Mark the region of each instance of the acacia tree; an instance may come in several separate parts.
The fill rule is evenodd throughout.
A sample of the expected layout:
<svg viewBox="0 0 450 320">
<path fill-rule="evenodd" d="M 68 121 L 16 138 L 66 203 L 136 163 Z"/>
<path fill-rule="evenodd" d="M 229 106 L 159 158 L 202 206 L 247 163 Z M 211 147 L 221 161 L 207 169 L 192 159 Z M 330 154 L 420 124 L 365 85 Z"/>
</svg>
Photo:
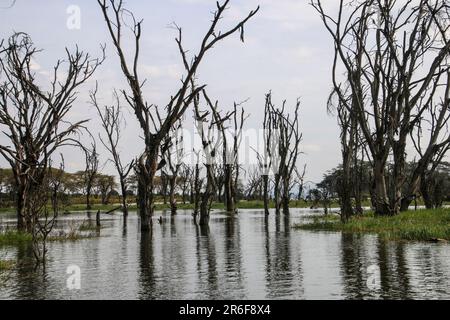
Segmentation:
<svg viewBox="0 0 450 320">
<path fill-rule="evenodd" d="M 99 194 L 101 199 L 101 203 L 104 205 L 108 204 L 110 199 L 111 193 L 116 185 L 115 181 L 114 176 L 102 174 L 97 174 L 95 181 L 95 186 L 97 190 L 97 194 Z"/>
<path fill-rule="evenodd" d="M 72 108 L 77 97 L 77 89 L 91 77 L 104 59 L 91 59 L 90 55 L 76 49 L 73 53 L 66 49 L 67 56 L 65 60 L 58 60 L 54 68 L 48 91 L 38 84 L 38 79 L 33 69 L 33 62 L 38 52 L 29 36 L 23 33 L 16 33 L 5 43 L 0 48 L 0 74 L 1 78 L 0 91 L 0 125 L 7 142 L 0 145 L 0 153 L 7 161 L 12 169 L 16 186 L 16 196 L 17 226 L 19 230 L 32 233 L 33 213 L 28 210 L 28 202 L 33 193 L 43 181 L 47 171 L 42 169 L 47 167 L 51 155 L 62 146 L 72 143 L 72 136 L 81 130 L 86 120 L 70 123 L 66 117 Z M 61 70 L 66 66 L 67 70 Z"/>
<path fill-rule="evenodd" d="M 373 165 L 374 192 L 373 199 L 376 214 L 381 215 L 395 214 L 399 211 L 402 198 L 402 189 L 405 182 L 406 145 L 410 132 L 422 119 L 422 114 L 430 107 L 429 103 L 442 83 L 441 76 L 449 70 L 447 60 L 450 50 L 450 41 L 448 41 L 449 13 L 447 1 L 443 0 L 391 1 L 369 0 L 362 1 L 340 0 L 338 14 L 334 18 L 325 11 L 320 0 L 314 0 L 310 3 L 316 9 L 333 40 L 335 52 L 333 61 L 332 82 L 340 102 L 350 113 L 356 113 L 357 122 L 364 137 Z M 394 160 L 392 176 L 393 186 L 389 193 L 385 177 L 387 159 L 391 152 Z M 346 71 L 345 80 L 348 85 L 343 85 L 340 80 L 341 67 Z M 349 97 L 343 90 L 350 88 Z"/>
<path fill-rule="evenodd" d="M 180 119 L 197 94 L 202 90 L 204 86 L 191 87 L 193 78 L 206 53 L 217 43 L 240 30 L 241 41 L 244 41 L 244 24 L 255 15 L 259 7 L 252 11 L 242 20 L 229 30 L 221 32 L 216 28 L 230 0 L 226 0 L 223 4 L 217 3 L 217 9 L 214 14 L 211 24 L 203 38 L 199 50 L 189 62 L 182 44 L 182 30 L 177 25 L 178 35 L 176 39 L 186 72 L 181 82 L 181 87 L 170 98 L 165 108 L 165 117 L 161 116 L 158 107 L 147 102 L 143 95 L 142 88 L 145 82 L 139 76 L 139 59 L 142 21 L 137 21 L 131 13 L 123 8 L 123 0 L 97 0 L 105 19 L 108 30 L 115 48 L 119 57 L 121 68 L 129 86 L 129 91 L 123 90 L 122 92 L 126 100 L 134 112 L 142 130 L 145 148 L 136 165 L 136 172 L 138 179 L 138 203 L 141 221 L 141 231 L 150 231 L 151 219 L 154 210 L 153 191 L 153 183 L 156 172 L 161 168 L 159 161 L 161 144 L 176 121 Z M 134 40 L 134 47 L 131 62 L 127 59 L 122 43 L 124 24 L 123 17 L 124 13 L 130 16 L 132 23 L 130 27 Z"/>
<path fill-rule="evenodd" d="M 106 139 L 99 134 L 100 141 L 110 154 L 111 158 L 119 177 L 119 182 L 121 190 L 121 194 L 122 208 L 124 216 L 128 216 L 128 204 L 127 200 L 128 196 L 128 186 L 127 179 L 134 166 L 134 160 L 125 164 L 123 164 L 119 149 L 119 144 L 122 127 L 122 115 L 119 95 L 114 91 L 115 104 L 110 106 L 105 105 L 102 112 L 96 97 L 97 87 L 90 95 L 92 104 L 94 105 L 100 117 L 103 129 L 106 135 Z"/>
<path fill-rule="evenodd" d="M 98 154 L 96 150 L 96 144 L 94 140 L 91 145 L 91 149 L 87 148 L 88 147 L 81 146 L 85 154 L 85 169 L 83 172 L 83 178 L 86 200 L 86 210 L 92 210 L 91 197 L 95 181 L 98 175 L 98 169 L 99 161 Z"/>
</svg>

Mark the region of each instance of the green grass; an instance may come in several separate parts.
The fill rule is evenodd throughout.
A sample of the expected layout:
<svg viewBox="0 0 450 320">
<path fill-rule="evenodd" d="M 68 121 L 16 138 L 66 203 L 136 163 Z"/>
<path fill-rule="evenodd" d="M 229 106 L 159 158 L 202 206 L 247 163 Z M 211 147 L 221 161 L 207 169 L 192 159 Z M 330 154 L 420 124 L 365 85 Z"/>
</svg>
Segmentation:
<svg viewBox="0 0 450 320">
<path fill-rule="evenodd" d="M 237 209 L 264 209 L 264 202 L 260 200 L 242 200 L 236 203 Z M 300 201 L 290 201 L 290 208 L 309 208 L 311 205 L 311 203 L 307 203 L 302 200 Z M 179 202 L 177 205 L 177 209 L 193 209 L 195 205 L 188 203 L 184 204 Z M 224 203 L 220 202 L 212 202 L 212 209 L 225 209 Z M 156 210 L 161 210 L 170 209 L 170 204 L 159 204 L 154 205 Z M 275 206 L 274 202 L 270 200 L 269 205 L 270 208 L 274 208 Z"/>
<path fill-rule="evenodd" d="M 0 246 L 3 245 L 15 245 L 23 243 L 29 242 L 33 239 L 32 238 L 31 234 L 26 233 L 18 232 L 14 230 L 5 230 L 7 231 L 0 232 Z"/>
<path fill-rule="evenodd" d="M 391 217 L 379 217 L 375 216 L 371 213 L 353 217 L 345 224 L 341 223 L 339 217 L 335 215 L 330 215 L 326 217 L 315 217 L 312 222 L 304 224 L 297 224 L 293 228 L 308 230 L 339 231 L 353 233 L 375 233 L 387 239 L 396 240 L 412 240 L 427 241 L 450 240 L 450 209 L 437 209 L 433 210 L 429 210 L 407 211 Z"/>
<path fill-rule="evenodd" d="M 90 225 L 84 222 L 80 225 L 75 225 L 71 227 L 67 230 L 57 230 L 53 232 L 48 236 L 47 241 L 73 241 L 91 238 L 99 236 L 95 231 L 97 231 L 100 229 L 94 225 Z M 13 246 L 27 243 L 31 243 L 32 239 L 32 235 L 28 233 L 23 232 L 19 232 L 14 229 L 9 229 L 11 230 L 0 231 L 0 246 Z"/>
<path fill-rule="evenodd" d="M 0 272 L 11 270 L 15 265 L 15 261 L 9 260 L 0 260 Z"/>
</svg>

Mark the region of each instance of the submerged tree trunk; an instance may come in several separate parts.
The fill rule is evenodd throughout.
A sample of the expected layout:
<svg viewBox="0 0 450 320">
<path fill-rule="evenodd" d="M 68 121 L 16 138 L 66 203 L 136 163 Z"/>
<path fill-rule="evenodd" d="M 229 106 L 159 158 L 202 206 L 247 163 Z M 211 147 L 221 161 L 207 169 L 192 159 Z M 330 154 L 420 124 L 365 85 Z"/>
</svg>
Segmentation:
<svg viewBox="0 0 450 320">
<path fill-rule="evenodd" d="M 139 214 L 141 221 L 141 232 L 147 232 L 151 230 L 152 222 L 152 218 L 154 211 L 154 179 L 158 166 L 157 159 L 158 161 L 158 152 L 159 146 L 153 146 L 152 150 L 147 150 L 140 158 L 136 166 L 136 173 L 138 180 L 138 197 Z"/>
<path fill-rule="evenodd" d="M 211 199 L 214 194 L 214 175 L 213 168 L 211 164 L 206 164 L 207 178 L 206 184 L 204 192 L 201 197 L 200 210 L 200 219 L 199 223 L 201 227 L 209 224 Z"/>
<path fill-rule="evenodd" d="M 275 211 L 276 215 L 279 215 L 281 210 L 280 191 L 279 184 L 280 186 L 280 174 L 278 173 L 275 174 L 274 193 Z"/>
<path fill-rule="evenodd" d="M 235 200 L 233 184 L 232 165 L 228 164 L 226 164 L 224 170 L 224 190 L 226 209 L 229 212 L 233 212 L 233 214 L 236 210 L 235 204 Z"/>
<path fill-rule="evenodd" d="M 264 207 L 265 215 L 269 215 L 269 179 L 268 175 L 263 175 L 263 195 Z"/>
<path fill-rule="evenodd" d="M 171 177 L 170 178 L 170 182 L 169 199 L 171 210 L 171 214 L 174 215 L 176 214 L 177 208 L 177 204 L 175 195 L 176 181 L 177 176 L 173 176 Z"/>
<path fill-rule="evenodd" d="M 18 231 L 27 231 L 26 215 L 25 211 L 26 199 L 26 194 L 24 186 L 20 185 L 17 188 L 17 196 L 16 203 L 17 209 L 16 207 L 17 215 L 17 227 Z"/>
<path fill-rule="evenodd" d="M 289 181 L 288 179 L 284 179 L 283 182 L 283 189 L 282 202 L 283 214 L 285 215 L 289 215 L 289 203 L 290 199 L 289 188 Z"/>
<path fill-rule="evenodd" d="M 127 194 L 126 186 L 124 181 L 125 180 L 121 178 L 120 185 L 121 183 L 121 188 L 122 198 L 121 196 L 122 204 L 122 208 L 124 217 L 127 217 L 128 215 L 128 211 Z"/>
<path fill-rule="evenodd" d="M 200 181 L 200 171 L 199 164 L 197 163 L 195 164 L 194 181 L 194 187 L 192 192 L 193 194 L 194 211 L 193 212 L 194 223 L 197 223 L 197 217 L 199 212 L 200 196 L 200 188 L 201 190 Z"/>
</svg>

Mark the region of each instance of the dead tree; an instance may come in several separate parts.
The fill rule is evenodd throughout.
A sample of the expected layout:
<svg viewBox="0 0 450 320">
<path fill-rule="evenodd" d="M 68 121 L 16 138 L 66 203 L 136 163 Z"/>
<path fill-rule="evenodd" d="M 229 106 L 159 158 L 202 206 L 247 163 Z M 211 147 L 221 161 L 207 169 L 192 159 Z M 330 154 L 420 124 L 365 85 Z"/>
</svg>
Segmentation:
<svg viewBox="0 0 450 320">
<path fill-rule="evenodd" d="M 300 172 L 297 167 L 295 168 L 294 169 L 296 179 L 297 191 L 297 200 L 301 200 L 302 198 L 303 193 L 304 189 L 304 185 L 305 181 L 304 182 L 307 166 L 306 164 L 305 164 L 302 171 Z"/>
<path fill-rule="evenodd" d="M 406 190 L 401 203 L 401 211 L 407 210 L 413 199 L 417 197 L 420 189 L 424 190 L 425 195 L 423 199 L 427 198 L 428 192 L 426 186 L 427 177 L 432 176 L 437 167 L 440 165 L 450 147 L 450 134 L 448 128 L 450 116 L 450 72 L 447 73 L 447 83 L 444 90 L 444 95 L 436 106 L 431 99 L 430 106 L 428 110 L 428 116 L 424 118 L 427 121 L 421 121 L 417 122 L 416 127 L 411 133 L 411 139 L 417 152 L 419 157 L 412 174 L 408 179 L 406 186 Z M 429 139 L 424 138 L 425 132 L 429 132 Z M 422 142 L 428 140 L 426 144 Z M 425 200 L 426 204 L 430 202 Z"/>
<path fill-rule="evenodd" d="M 47 168 L 40 168 L 41 170 L 45 170 L 46 172 L 42 181 L 43 183 L 36 187 L 35 192 L 31 193 L 29 201 L 26 205 L 29 205 L 28 211 L 32 213 L 32 242 L 33 254 L 37 264 L 46 264 L 47 245 L 48 237 L 56 224 L 59 207 L 59 195 L 58 191 L 60 186 L 61 186 L 64 173 L 64 159 L 61 155 L 61 163 L 59 169 L 52 168 L 52 162 L 50 159 Z"/>
<path fill-rule="evenodd" d="M 0 48 L 0 74 L 1 78 L 0 91 L 0 123 L 1 129 L 8 141 L 5 145 L 0 145 L 0 154 L 7 160 L 13 171 L 17 191 L 16 195 L 17 225 L 18 230 L 32 232 L 33 213 L 26 211 L 29 206 L 28 202 L 36 187 L 42 184 L 46 171 L 37 168 L 46 168 L 51 155 L 62 146 L 72 144 L 73 135 L 80 131 L 87 120 L 70 123 L 67 119 L 68 113 L 72 110 L 78 94 L 77 89 L 91 77 L 104 59 L 91 59 L 90 55 L 76 49 L 73 53 L 66 49 L 67 56 L 66 60 L 60 60 L 56 63 L 48 91 L 44 90 L 37 82 L 36 76 L 33 70 L 33 60 L 38 52 L 29 36 L 23 33 L 16 33 Z M 68 70 L 62 71 L 66 65 Z"/>
<path fill-rule="evenodd" d="M 281 159 L 279 172 L 282 180 L 282 202 L 283 212 L 285 215 L 289 214 L 289 208 L 291 185 L 292 176 L 297 165 L 297 160 L 300 153 L 300 144 L 302 140 L 302 134 L 299 130 L 299 116 L 298 112 L 299 110 L 300 102 L 298 99 L 293 116 L 287 113 L 284 113 L 284 107 L 279 115 L 280 127 L 280 151 Z"/>
<path fill-rule="evenodd" d="M 82 146 L 85 156 L 85 168 L 83 172 L 83 179 L 86 201 L 86 210 L 92 210 L 91 197 L 96 177 L 97 179 L 99 161 L 98 154 L 96 150 L 96 145 L 95 141 L 91 143 L 91 149 Z"/>
<path fill-rule="evenodd" d="M 299 131 L 299 117 L 298 113 L 301 101 L 297 100 L 294 113 L 292 116 L 286 110 L 286 101 L 283 101 L 281 108 L 276 108 L 272 102 L 270 91 L 266 96 L 266 106 L 264 126 L 266 139 L 265 145 L 266 153 L 270 158 L 269 162 L 272 166 L 274 177 L 274 193 L 275 209 L 277 216 L 283 208 L 283 214 L 289 214 L 289 207 L 291 184 L 291 179 L 297 164 L 297 160 L 300 153 L 299 147 L 302 139 L 302 135 Z"/>
<path fill-rule="evenodd" d="M 269 196 L 270 180 L 269 178 L 270 172 L 277 172 L 279 165 L 278 149 L 279 135 L 272 113 L 271 93 L 265 95 L 265 104 L 263 126 L 263 148 L 262 152 L 255 150 L 257 157 L 260 170 L 262 176 L 263 194 L 264 207 L 265 215 L 269 215 Z"/>
<path fill-rule="evenodd" d="M 237 194 L 237 190 L 239 182 L 240 172 L 241 166 L 239 158 L 239 150 L 242 142 L 242 138 L 243 128 L 245 122 L 249 115 L 245 115 L 245 111 L 242 106 L 243 102 L 239 103 L 234 103 L 233 124 L 233 130 L 234 128 L 233 136 L 233 140 L 232 151 L 229 155 L 228 162 L 232 163 L 232 167 L 234 175 L 234 179 L 231 184 L 230 193 L 233 200 L 234 206 L 234 211 L 236 210 Z M 227 210 L 231 211 L 229 207 Z"/>
<path fill-rule="evenodd" d="M 177 180 L 179 180 L 179 172 L 182 165 L 184 154 L 183 140 L 182 125 L 182 118 L 176 122 L 176 123 L 172 128 L 170 135 L 166 137 L 166 141 L 167 147 L 163 148 L 165 151 L 163 157 L 165 165 L 162 170 L 163 171 L 163 175 L 167 178 L 169 187 L 169 201 L 171 209 L 171 214 L 175 216 L 177 209 L 177 204 L 175 194 L 176 189 L 177 185 Z"/>
<path fill-rule="evenodd" d="M 193 219 L 195 224 L 197 223 L 197 217 L 199 213 L 200 209 L 200 203 L 201 191 L 205 180 L 200 177 L 200 151 L 193 150 L 194 154 L 196 155 L 196 159 L 193 173 L 191 182 L 192 202 L 194 205 L 193 215 Z M 196 121 L 201 120 L 196 117 Z"/>
<path fill-rule="evenodd" d="M 353 177 L 355 174 L 352 170 L 354 152 L 356 141 L 357 124 L 356 119 L 356 113 L 351 110 L 350 111 L 345 108 L 342 103 L 338 102 L 337 106 L 335 106 L 333 100 L 335 92 L 334 89 L 329 98 L 327 108 L 329 113 L 333 114 L 335 111 L 337 114 L 337 121 L 341 132 L 340 139 L 342 158 L 342 171 L 338 179 L 337 186 L 338 184 L 337 190 L 340 202 L 340 215 L 342 223 L 346 223 L 350 217 L 354 214 L 352 203 L 352 187 Z"/>
<path fill-rule="evenodd" d="M 321 0 L 313 0 L 312 5 L 316 9 L 333 40 L 335 51 L 333 62 L 333 85 L 340 102 L 351 113 L 356 113 L 357 120 L 373 162 L 374 202 L 376 215 L 391 215 L 399 212 L 405 180 L 406 150 L 407 140 L 411 130 L 422 120 L 422 115 L 430 106 L 428 102 L 437 94 L 436 88 L 442 84 L 441 76 L 448 71 L 448 58 L 450 50 L 448 35 L 450 23 L 447 0 L 423 0 L 402 2 L 369 0 L 359 2 L 340 0 L 338 14 L 332 18 L 324 9 Z M 392 174 L 393 188 L 389 191 L 386 181 L 386 163 L 391 152 L 394 159 L 394 166 Z M 339 80 L 342 67 L 345 71 L 344 84 Z M 349 96 L 343 91 L 350 87 Z"/>
<path fill-rule="evenodd" d="M 258 166 L 252 166 L 248 168 L 246 176 L 247 183 L 245 192 L 245 196 L 247 200 L 253 200 L 257 199 L 259 200 L 263 199 L 262 192 L 262 176 L 260 170 L 260 165 L 256 165 Z"/>
<path fill-rule="evenodd" d="M 114 91 L 115 104 L 110 106 L 105 105 L 102 110 L 97 100 L 96 94 L 97 92 L 97 88 L 90 94 L 91 102 L 95 107 L 101 120 L 102 126 L 107 138 L 103 138 L 99 133 L 99 138 L 104 147 L 105 147 L 111 156 L 110 160 L 113 163 L 118 175 L 121 192 L 122 209 L 125 217 L 128 215 L 128 203 L 127 199 L 128 193 L 128 188 L 127 179 L 134 165 L 134 160 L 123 165 L 119 150 L 119 144 L 122 128 L 122 115 L 119 95 Z"/>
<path fill-rule="evenodd" d="M 136 167 L 136 173 L 138 177 L 138 203 L 141 221 L 141 231 L 150 231 L 151 219 L 154 210 L 153 197 L 153 183 L 156 172 L 161 168 L 159 161 L 160 155 L 160 147 L 163 140 L 167 135 L 172 127 L 182 116 L 197 94 L 202 90 L 204 86 L 192 88 L 193 78 L 206 53 L 216 44 L 236 32 L 240 31 L 241 40 L 244 41 L 244 24 L 255 15 L 259 8 L 251 12 L 242 20 L 229 30 L 222 32 L 216 29 L 230 0 L 226 0 L 223 4 L 217 3 L 217 9 L 213 16 L 212 22 L 201 42 L 200 49 L 189 62 L 182 44 L 182 30 L 177 25 L 178 34 L 176 39 L 186 72 L 181 82 L 181 86 L 170 98 L 165 109 L 165 117 L 161 116 L 158 107 L 147 102 L 143 95 L 142 88 L 145 82 L 139 76 L 139 59 L 142 21 L 137 21 L 131 12 L 124 9 L 122 0 L 97 0 L 102 12 L 111 38 L 119 57 L 121 68 L 129 86 L 129 91 L 123 90 L 123 95 L 134 112 L 141 128 L 145 146 L 145 150 L 139 158 Z M 132 24 L 130 28 L 133 35 L 134 45 L 131 62 L 127 59 L 122 40 L 125 22 L 123 18 L 124 14 L 131 17 Z"/>
<path fill-rule="evenodd" d="M 184 164 L 182 164 L 180 168 L 179 179 L 178 181 L 181 192 L 181 195 L 183 204 L 186 204 L 188 195 L 190 190 L 193 171 L 192 167 L 188 165 Z"/>
<path fill-rule="evenodd" d="M 218 130 L 221 135 L 222 144 L 222 165 L 223 177 L 222 184 L 218 185 L 219 193 L 223 185 L 224 194 L 224 201 L 227 212 L 236 212 L 236 189 L 239 172 L 239 165 L 238 154 L 240 145 L 242 138 L 242 130 L 245 119 L 245 113 L 243 107 L 238 113 L 238 108 L 241 104 L 234 103 L 234 108 L 232 112 L 222 116 L 215 106 L 211 104 L 210 107 Z M 229 139 L 227 122 L 231 122 L 234 129 L 231 138 L 233 139 Z"/>
<path fill-rule="evenodd" d="M 205 157 L 206 180 L 204 189 L 201 195 L 200 208 L 200 218 L 199 223 L 201 226 L 208 225 L 209 222 L 211 206 L 214 194 L 217 190 L 217 183 L 215 173 L 215 169 L 218 164 L 218 153 L 223 141 L 223 137 L 221 133 L 221 129 L 226 121 L 227 121 L 232 117 L 232 113 L 226 113 L 223 117 L 218 110 L 218 102 L 213 103 L 207 95 L 204 89 L 202 91 L 202 95 L 207 105 L 209 110 L 203 111 L 200 110 L 199 103 L 200 98 L 198 95 L 194 101 L 194 108 L 197 131 L 201 139 L 202 145 L 202 150 Z M 211 117 L 208 122 L 207 117 Z"/>
</svg>

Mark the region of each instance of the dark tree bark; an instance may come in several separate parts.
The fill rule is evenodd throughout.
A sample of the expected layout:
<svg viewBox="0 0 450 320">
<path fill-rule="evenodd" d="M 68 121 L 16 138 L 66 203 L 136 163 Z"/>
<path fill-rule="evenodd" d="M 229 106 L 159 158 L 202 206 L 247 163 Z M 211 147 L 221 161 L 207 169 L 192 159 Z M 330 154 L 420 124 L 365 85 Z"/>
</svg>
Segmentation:
<svg viewBox="0 0 450 320">
<path fill-rule="evenodd" d="M 292 177 L 297 164 L 298 155 L 300 154 L 299 146 L 302 139 L 302 135 L 299 131 L 299 111 L 300 103 L 298 99 L 292 116 L 286 110 L 286 101 L 283 101 L 281 109 L 276 108 L 272 103 L 271 93 L 266 94 L 266 107 L 265 112 L 266 116 L 264 122 L 263 127 L 265 131 L 265 152 L 270 158 L 269 162 L 274 172 L 274 191 L 275 211 L 278 216 L 283 208 L 283 214 L 289 214 L 289 204 L 291 196 L 292 183 Z M 263 160 L 265 166 L 268 160 Z"/>
<path fill-rule="evenodd" d="M 32 232 L 34 218 L 33 213 L 28 211 L 29 206 L 28 201 L 36 197 L 30 193 L 45 180 L 46 170 L 41 169 L 47 167 L 52 154 L 62 146 L 74 144 L 72 136 L 80 131 L 87 120 L 71 123 L 67 121 L 67 115 L 73 106 L 78 94 L 77 89 L 91 77 L 104 59 L 91 59 L 89 55 L 80 51 L 71 52 L 66 49 L 67 59 L 58 61 L 55 66 L 53 76 L 50 82 L 49 91 L 42 90 L 36 79 L 32 66 L 32 62 L 38 52 L 29 36 L 23 33 L 16 33 L 9 39 L 5 45 L 0 45 L 0 74 L 2 82 L 0 86 L 0 124 L 1 130 L 8 139 L 10 146 L 0 145 L 0 153 L 11 166 L 15 181 L 17 193 L 17 226 L 20 231 Z M 64 65 L 68 66 L 64 78 L 60 75 Z"/>
<path fill-rule="evenodd" d="M 448 38 L 448 28 L 450 17 L 446 0 L 433 1 L 421 0 L 417 3 L 408 1 L 394 7 L 394 2 L 369 0 L 362 2 L 340 0 L 337 18 L 326 13 L 320 0 L 313 0 L 312 4 L 319 14 L 334 43 L 335 53 L 333 65 L 333 85 L 341 103 L 348 111 L 356 113 L 359 127 L 363 135 L 373 162 L 374 193 L 372 198 L 376 215 L 390 215 L 398 213 L 403 196 L 402 192 L 406 179 L 405 175 L 407 138 L 413 128 L 423 120 L 422 114 L 430 107 L 430 103 L 436 96 L 436 88 L 442 85 L 441 76 L 449 70 L 446 60 L 450 52 L 450 42 Z M 392 184 L 390 191 L 386 182 L 386 169 L 388 156 L 392 153 L 394 161 L 391 178 Z M 339 71 L 341 67 L 345 69 L 347 85 L 342 85 L 339 81 Z M 351 93 L 347 94 L 343 90 L 349 86 Z M 375 26 L 371 25 L 372 21 L 377 21 Z"/>
<path fill-rule="evenodd" d="M 85 169 L 83 173 L 84 184 L 86 200 L 86 210 L 92 210 L 91 198 L 95 180 L 98 174 L 98 165 L 99 163 L 98 154 L 96 150 L 96 146 L 95 141 L 91 145 L 91 149 L 85 148 L 87 147 L 82 147 L 85 154 Z"/>
<path fill-rule="evenodd" d="M 164 117 L 160 116 L 158 107 L 146 102 L 142 90 L 145 81 L 140 80 L 138 72 L 138 65 L 140 50 L 141 28 L 142 21 L 137 21 L 128 10 L 126 15 L 131 17 L 134 23 L 130 27 L 133 34 L 135 46 L 134 46 L 132 62 L 128 62 L 122 45 L 123 25 L 122 14 L 124 10 L 122 0 L 98 0 L 106 22 L 107 27 L 119 57 L 122 70 L 127 81 L 131 92 L 123 91 L 124 96 L 134 112 L 142 130 L 145 146 L 145 150 L 138 161 L 136 173 L 138 174 L 140 192 L 138 194 L 140 207 L 141 227 L 142 231 L 150 230 L 149 222 L 153 213 L 153 195 L 154 179 L 156 172 L 160 168 L 159 164 L 160 148 L 162 142 L 176 121 L 180 119 L 197 94 L 202 90 L 204 86 L 191 87 L 193 78 L 206 53 L 216 44 L 239 30 L 243 41 L 244 24 L 255 15 L 259 8 L 251 12 L 231 29 L 221 32 L 217 29 L 217 25 L 222 16 L 229 2 L 228 0 L 221 4 L 217 3 L 217 8 L 210 26 L 202 40 L 199 51 L 195 55 L 190 63 L 182 46 L 182 29 L 175 25 L 178 31 L 176 40 L 187 74 L 182 78 L 181 86 L 175 94 L 170 97 L 165 109 L 167 113 Z"/>
<path fill-rule="evenodd" d="M 134 165 L 134 160 L 123 166 L 119 150 L 119 144 L 122 127 L 122 115 L 119 95 L 115 92 L 114 94 L 115 98 L 115 104 L 110 106 L 104 105 L 103 112 L 96 98 L 97 88 L 90 95 L 92 104 L 94 105 L 100 117 L 104 131 L 106 135 L 106 139 L 99 134 L 99 138 L 103 145 L 111 155 L 111 160 L 113 163 L 118 174 L 121 193 L 122 210 L 125 217 L 128 216 L 128 203 L 127 199 L 128 195 L 128 186 L 127 179 Z"/>
<path fill-rule="evenodd" d="M 175 216 L 177 209 L 177 204 L 175 194 L 179 172 L 182 162 L 184 155 L 183 143 L 182 128 L 182 120 L 180 119 L 173 127 L 171 133 L 166 139 L 167 147 L 163 148 L 166 150 L 162 157 L 165 161 L 165 166 L 163 169 L 163 174 L 167 180 L 166 179 L 166 184 L 168 184 L 169 190 L 169 201 L 171 209 L 171 214 Z M 164 199 L 165 197 L 166 191 L 164 194 Z"/>
</svg>

